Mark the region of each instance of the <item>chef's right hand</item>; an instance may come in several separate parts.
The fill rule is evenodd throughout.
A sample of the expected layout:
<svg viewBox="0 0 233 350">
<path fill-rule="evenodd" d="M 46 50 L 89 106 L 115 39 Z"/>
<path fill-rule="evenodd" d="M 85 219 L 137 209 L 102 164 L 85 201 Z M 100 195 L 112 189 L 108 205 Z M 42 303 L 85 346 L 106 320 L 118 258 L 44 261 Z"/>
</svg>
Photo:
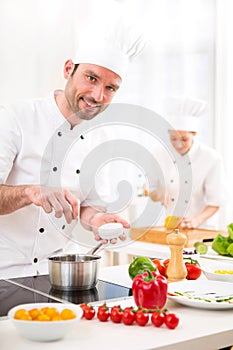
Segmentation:
<svg viewBox="0 0 233 350">
<path fill-rule="evenodd" d="M 54 209 L 55 217 L 60 218 L 63 214 L 68 224 L 78 217 L 78 200 L 73 196 L 69 190 L 62 188 L 43 187 L 43 186 L 36 185 L 34 186 L 30 186 L 26 188 L 25 192 L 31 202 L 32 203 L 43 208 L 46 213 L 51 213 Z"/>
<path fill-rule="evenodd" d="M 171 198 L 170 193 L 164 188 L 157 188 L 155 191 L 151 192 L 150 197 L 153 201 L 157 201 L 161 203 L 163 206 L 167 208 Z"/>
</svg>

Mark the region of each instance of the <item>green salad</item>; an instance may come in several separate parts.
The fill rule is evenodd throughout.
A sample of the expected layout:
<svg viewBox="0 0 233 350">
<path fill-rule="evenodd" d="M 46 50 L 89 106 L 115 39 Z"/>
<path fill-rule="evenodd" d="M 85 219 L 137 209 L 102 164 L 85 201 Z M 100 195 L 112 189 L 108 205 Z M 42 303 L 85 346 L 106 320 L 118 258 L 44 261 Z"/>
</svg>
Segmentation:
<svg viewBox="0 0 233 350">
<path fill-rule="evenodd" d="M 212 243 L 212 249 L 220 255 L 229 256 L 229 257 L 233 257 L 233 223 L 232 223 L 227 226 L 228 232 L 228 236 L 224 236 L 220 233 L 215 237 Z"/>
</svg>

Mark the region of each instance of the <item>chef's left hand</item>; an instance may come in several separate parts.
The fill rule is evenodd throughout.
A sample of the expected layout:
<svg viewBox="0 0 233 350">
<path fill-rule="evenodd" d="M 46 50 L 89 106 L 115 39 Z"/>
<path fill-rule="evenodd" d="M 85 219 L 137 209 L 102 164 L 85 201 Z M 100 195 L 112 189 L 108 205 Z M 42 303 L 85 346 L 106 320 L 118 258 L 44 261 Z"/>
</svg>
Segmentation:
<svg viewBox="0 0 233 350">
<path fill-rule="evenodd" d="M 198 225 L 197 220 L 194 218 L 183 218 L 179 226 L 183 229 L 192 229 L 197 227 Z"/>
<path fill-rule="evenodd" d="M 96 240 L 101 240 L 101 238 L 99 235 L 98 231 L 98 227 L 102 226 L 104 224 L 108 223 L 112 223 L 117 222 L 122 224 L 124 228 L 129 229 L 130 227 L 129 223 L 121 217 L 115 214 L 105 213 L 96 213 L 91 220 L 92 231 Z M 119 236 L 119 239 L 123 241 L 126 239 L 126 236 L 124 232 L 123 234 Z M 117 238 L 113 238 L 115 239 L 111 239 L 110 243 L 113 244 L 117 243 Z M 106 242 L 107 244 L 107 239 Z"/>
</svg>

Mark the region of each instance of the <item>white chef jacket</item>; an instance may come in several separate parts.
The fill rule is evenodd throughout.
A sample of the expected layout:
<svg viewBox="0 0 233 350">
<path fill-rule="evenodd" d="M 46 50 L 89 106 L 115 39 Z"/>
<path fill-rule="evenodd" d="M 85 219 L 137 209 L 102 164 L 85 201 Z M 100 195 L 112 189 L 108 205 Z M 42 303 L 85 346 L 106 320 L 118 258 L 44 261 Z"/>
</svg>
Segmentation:
<svg viewBox="0 0 233 350">
<path fill-rule="evenodd" d="M 94 169 L 83 169 L 82 165 L 88 153 L 102 140 L 97 136 L 93 137 L 81 135 L 77 126 L 71 130 L 70 125 L 65 119 L 58 108 L 53 95 L 48 98 L 22 101 L 18 101 L 14 104 L 0 109 L 0 183 L 13 186 L 22 185 L 38 184 L 56 186 L 60 185 L 70 189 L 79 200 L 81 205 L 103 205 L 106 193 L 105 178 L 92 173 L 91 177 L 95 177 L 95 184 L 99 197 L 96 198 L 96 189 L 93 190 L 90 180 L 90 173 Z M 55 218 L 54 213 L 46 214 L 43 209 L 32 204 L 9 214 L 0 216 L 0 278 L 47 272 L 47 257 L 55 252 L 61 251 L 68 241 L 76 224 L 74 221 L 68 225 L 64 218 Z M 85 180 L 85 173 L 89 174 L 88 181 Z"/>
<path fill-rule="evenodd" d="M 225 174 L 221 155 L 215 150 L 204 144 L 196 140 L 195 140 L 190 150 L 186 156 L 187 157 L 185 165 L 177 169 L 173 156 L 161 149 L 155 151 L 156 157 L 163 174 L 163 179 L 156 178 L 156 173 L 151 173 L 150 175 L 152 179 L 150 190 L 152 191 L 159 187 L 165 187 L 170 194 L 172 200 L 166 210 L 164 209 L 163 214 L 160 218 L 159 225 L 163 225 L 166 215 L 175 215 L 184 217 L 192 217 L 202 210 L 206 206 L 223 206 L 226 201 L 226 189 Z M 186 199 L 186 209 L 181 213 L 177 208 L 181 207 L 177 203 L 180 191 L 185 191 L 187 186 L 189 186 L 191 190 L 186 192 L 191 194 Z M 202 228 L 211 229 L 218 229 L 218 212 L 204 223 L 200 225 Z M 179 180 L 179 172 L 186 171 L 189 166 L 191 166 L 191 172 L 187 172 L 187 177 L 182 184 Z M 180 159 L 181 161 L 183 156 L 177 153 L 174 148 L 175 159 L 176 158 L 178 164 Z"/>
</svg>

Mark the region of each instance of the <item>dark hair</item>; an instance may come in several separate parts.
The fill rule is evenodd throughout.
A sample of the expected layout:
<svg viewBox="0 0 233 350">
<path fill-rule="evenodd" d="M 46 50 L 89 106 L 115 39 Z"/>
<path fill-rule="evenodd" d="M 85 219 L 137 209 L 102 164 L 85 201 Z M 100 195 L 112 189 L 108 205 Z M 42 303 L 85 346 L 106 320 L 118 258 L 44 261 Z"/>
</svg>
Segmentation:
<svg viewBox="0 0 233 350">
<path fill-rule="evenodd" d="M 73 72 L 72 70 L 71 76 L 73 76 L 79 65 L 80 64 L 75 64 L 74 67 Z"/>
</svg>

